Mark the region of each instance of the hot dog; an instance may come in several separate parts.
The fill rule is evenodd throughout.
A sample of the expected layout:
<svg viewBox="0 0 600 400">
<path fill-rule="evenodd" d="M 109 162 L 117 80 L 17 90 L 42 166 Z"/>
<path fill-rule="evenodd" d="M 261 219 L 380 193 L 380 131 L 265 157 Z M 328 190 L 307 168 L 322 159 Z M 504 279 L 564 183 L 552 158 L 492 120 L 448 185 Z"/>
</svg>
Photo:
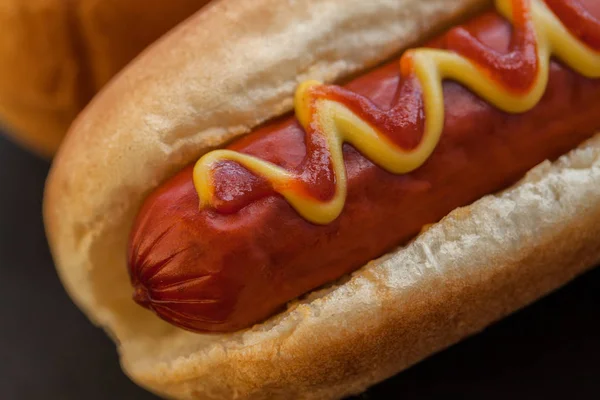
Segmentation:
<svg viewBox="0 0 600 400">
<path fill-rule="evenodd" d="M 546 159 L 554 159 L 570 150 L 600 129 L 600 80 L 583 76 L 568 66 L 577 64 L 574 59 L 552 60 L 547 73 L 527 47 L 541 46 L 544 34 L 532 27 L 535 10 L 527 10 L 525 2 L 514 2 L 514 20 L 527 19 L 514 27 L 496 12 L 489 12 L 433 41 L 433 47 L 485 58 L 497 57 L 496 70 L 490 70 L 491 79 L 503 80 L 509 90 L 524 98 L 539 75 L 548 75 L 544 97 L 529 111 L 515 115 L 503 112 L 456 82 L 444 81 L 445 121 L 439 144 L 423 166 L 408 173 L 397 174 L 384 170 L 357 146 L 345 145 L 343 153 L 348 191 L 343 212 L 321 225 L 302 216 L 259 175 L 228 159 L 215 164 L 212 174 L 217 206 L 200 207 L 193 181 L 193 167 L 189 167 L 158 188 L 143 205 L 132 234 L 129 262 L 137 302 L 155 311 L 159 316 L 181 327 L 197 331 L 233 331 L 263 321 L 293 299 L 350 272 L 415 236 L 425 224 L 436 222 L 453 210 L 516 182 L 525 172 Z M 397 60 L 349 83 L 344 91 L 337 88 L 329 97 L 357 109 L 357 99 L 368 104 L 359 110 L 367 117 L 379 116 L 382 110 L 392 110 L 386 129 L 391 140 L 410 151 L 424 141 L 422 134 L 427 117 L 423 110 L 424 94 L 418 82 L 402 75 Z M 326 175 L 332 171 L 315 163 L 307 146 L 319 146 L 308 139 L 298 119 L 292 118 L 266 126 L 227 147 L 291 170 L 308 170 L 315 174 L 307 188 L 310 198 L 331 199 L 336 188 Z M 575 16 L 567 22 L 581 41 L 600 55 L 600 48 L 586 32 L 600 32 L 600 23 Z M 547 2 L 558 9 L 574 2 Z M 587 10 L 600 17 L 600 6 L 595 5 Z M 383 126 L 382 117 L 371 125 Z M 468 40 L 478 45 L 466 48 Z M 600 76 L 600 67 L 596 65 L 596 76 Z M 520 68 L 515 72 L 509 61 Z M 526 38 L 537 32 L 538 38 Z"/>
<path fill-rule="evenodd" d="M 600 261 L 600 137 L 600 119 L 594 111 L 600 101 L 600 5 L 587 0 L 504 0 L 460 26 L 342 85 L 324 84 L 359 72 L 390 56 L 412 37 L 405 28 L 412 23 L 413 40 L 429 31 L 453 10 L 466 10 L 471 2 L 373 2 L 328 0 L 318 3 L 266 1 L 257 6 L 233 0 L 216 2 L 134 63 L 91 104 L 75 123 L 49 177 L 44 210 L 49 240 L 61 278 L 76 302 L 118 341 L 124 369 L 139 383 L 159 393 L 178 398 L 336 398 L 361 391 L 544 295 Z M 198 44 L 218 43 L 218 47 L 194 53 Z M 275 120 L 293 106 L 294 113 Z"/>
</svg>

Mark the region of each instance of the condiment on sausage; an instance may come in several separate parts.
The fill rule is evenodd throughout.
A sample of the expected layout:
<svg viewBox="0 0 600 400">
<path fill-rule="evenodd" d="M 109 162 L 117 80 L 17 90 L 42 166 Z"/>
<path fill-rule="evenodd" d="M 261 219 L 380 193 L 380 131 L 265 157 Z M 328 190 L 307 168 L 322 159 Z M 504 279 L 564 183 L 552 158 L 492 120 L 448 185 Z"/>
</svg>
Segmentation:
<svg viewBox="0 0 600 400">
<path fill-rule="evenodd" d="M 398 63 L 386 65 L 349 83 L 345 88 L 309 83 L 300 86 L 296 100 L 297 117 L 273 122 L 221 150 L 206 154 L 196 165 L 186 168 L 148 196 L 133 227 L 129 251 L 129 264 L 135 300 L 175 325 L 195 331 L 231 332 L 264 320 L 296 297 L 351 272 L 413 237 L 428 223 L 435 222 L 453 210 L 510 185 L 539 162 L 560 156 L 600 129 L 600 73 L 600 48 L 595 45 L 594 32 L 600 31 L 598 3 L 561 2 L 569 11 L 584 3 L 591 18 L 571 10 L 562 25 L 563 9 L 549 0 L 499 0 L 498 10 L 515 24 L 490 11 L 432 42 L 429 48 L 409 51 Z"/>
</svg>

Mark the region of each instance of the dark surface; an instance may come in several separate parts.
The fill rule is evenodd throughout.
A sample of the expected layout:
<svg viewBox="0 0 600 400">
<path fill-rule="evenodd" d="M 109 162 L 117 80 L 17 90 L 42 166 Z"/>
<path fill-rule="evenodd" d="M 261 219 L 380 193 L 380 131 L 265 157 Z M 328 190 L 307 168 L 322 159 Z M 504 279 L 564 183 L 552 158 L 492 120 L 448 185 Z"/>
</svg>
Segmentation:
<svg viewBox="0 0 600 400">
<path fill-rule="evenodd" d="M 67 297 L 55 273 L 45 240 L 41 215 L 41 206 L 44 180 L 48 170 L 48 163 L 31 156 L 5 139 L 0 137 L 0 348 L 0 399 L 59 399 L 64 400 L 87 399 L 157 399 L 130 382 L 120 369 L 115 348 L 102 331 L 92 326 Z M 600 269 L 589 273 L 558 292 L 490 328 L 485 332 L 431 358 L 394 378 L 375 387 L 361 397 L 367 399 L 391 398 L 414 399 L 445 398 L 453 394 L 462 399 L 565 399 L 600 399 Z"/>
</svg>

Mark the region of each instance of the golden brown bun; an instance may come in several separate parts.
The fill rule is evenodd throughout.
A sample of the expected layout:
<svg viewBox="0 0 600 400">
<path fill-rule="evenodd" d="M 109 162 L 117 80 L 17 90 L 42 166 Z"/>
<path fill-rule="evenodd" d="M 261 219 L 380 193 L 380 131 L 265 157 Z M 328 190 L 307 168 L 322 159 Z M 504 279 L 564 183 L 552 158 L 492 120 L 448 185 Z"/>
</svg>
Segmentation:
<svg viewBox="0 0 600 400">
<path fill-rule="evenodd" d="M 203 6 L 209 0 L 180 0 L 174 1 L 154 0 L 0 0 L 0 93 L 0 117 L 18 141 L 45 156 L 51 156 L 56 150 L 73 119 L 92 97 L 105 83 L 142 50 L 168 30 Z"/>
<path fill-rule="evenodd" d="M 125 262 L 128 235 L 134 218 L 146 194 L 175 172 L 210 149 L 245 133 L 262 122 L 291 109 L 294 86 L 306 78 L 333 81 L 381 61 L 480 1 L 458 0 L 396 0 L 369 2 L 362 0 L 227 0 L 212 4 L 152 47 L 107 87 L 78 118 L 57 157 L 47 185 L 44 213 L 48 236 L 61 280 L 74 300 L 94 322 L 105 329 L 118 344 L 123 368 L 138 384 L 165 396 L 183 399 L 328 399 L 356 393 L 479 330 L 570 280 L 600 259 L 600 135 L 553 164 L 543 163 L 511 189 L 455 211 L 402 249 L 372 262 L 328 288 L 313 293 L 264 323 L 234 334 L 204 335 L 187 332 L 165 323 L 150 312 L 134 304 Z"/>
</svg>

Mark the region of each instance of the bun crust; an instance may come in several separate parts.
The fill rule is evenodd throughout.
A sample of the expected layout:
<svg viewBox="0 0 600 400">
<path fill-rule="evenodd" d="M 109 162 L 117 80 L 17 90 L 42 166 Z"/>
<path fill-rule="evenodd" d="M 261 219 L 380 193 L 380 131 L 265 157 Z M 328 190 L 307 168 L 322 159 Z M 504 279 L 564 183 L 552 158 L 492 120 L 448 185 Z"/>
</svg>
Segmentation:
<svg viewBox="0 0 600 400">
<path fill-rule="evenodd" d="M 391 1 L 333 0 L 257 1 L 227 0 L 213 3 L 164 38 L 129 67 L 100 94 L 76 121 L 55 161 L 47 184 L 44 214 L 49 241 L 61 279 L 73 299 L 94 322 L 104 328 L 118 344 L 124 369 L 138 384 L 167 397 L 186 399 L 328 399 L 354 394 L 481 329 L 565 283 L 600 260 L 600 134 L 554 163 L 546 162 L 532 170 L 525 179 L 502 193 L 485 197 L 467 207 L 456 210 L 403 248 L 372 262 L 337 283 L 291 303 L 286 311 L 253 328 L 231 334 L 205 335 L 186 332 L 164 322 L 133 302 L 125 260 L 127 241 L 132 222 L 145 196 L 165 179 L 207 151 L 241 135 L 261 123 L 291 109 L 293 90 L 298 82 L 307 78 L 334 81 L 376 64 L 473 7 L 487 2 L 472 0 Z"/>
<path fill-rule="evenodd" d="M 16 139 L 44 156 L 51 156 L 57 149 L 71 122 L 97 91 L 144 48 L 178 23 L 202 7 L 209 0 L 180 0 L 173 2 L 158 0 L 76 0 L 72 1 L 56 0 L 0 0 L 0 26 L 2 30 L 0 41 L 0 59 L 6 60 L 0 64 L 0 115 Z"/>
</svg>

